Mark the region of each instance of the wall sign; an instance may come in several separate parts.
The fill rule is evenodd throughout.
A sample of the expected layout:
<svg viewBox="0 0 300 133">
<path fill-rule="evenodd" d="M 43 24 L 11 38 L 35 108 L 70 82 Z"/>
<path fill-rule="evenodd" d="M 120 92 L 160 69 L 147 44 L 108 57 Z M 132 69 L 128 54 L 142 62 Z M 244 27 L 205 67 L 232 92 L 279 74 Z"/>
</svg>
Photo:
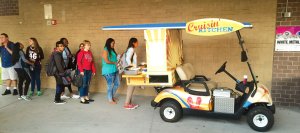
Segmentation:
<svg viewBox="0 0 300 133">
<path fill-rule="evenodd" d="M 276 38 L 275 47 L 275 51 L 300 51 L 300 26 L 277 26 L 276 29 Z"/>
<path fill-rule="evenodd" d="M 230 33 L 238 30 L 244 28 L 244 24 L 242 23 L 231 20 L 218 18 L 208 18 L 204 19 L 200 19 L 189 22 L 186 25 L 186 32 L 190 34 L 204 36 L 209 36 L 220 35 Z"/>
</svg>

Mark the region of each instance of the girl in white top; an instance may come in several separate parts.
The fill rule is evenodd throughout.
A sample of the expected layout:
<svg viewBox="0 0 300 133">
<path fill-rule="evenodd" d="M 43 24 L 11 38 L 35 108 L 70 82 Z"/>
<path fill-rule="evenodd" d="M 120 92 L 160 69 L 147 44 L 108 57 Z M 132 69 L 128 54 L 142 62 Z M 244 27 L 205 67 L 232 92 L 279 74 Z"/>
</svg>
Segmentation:
<svg viewBox="0 0 300 133">
<path fill-rule="evenodd" d="M 137 55 L 135 51 L 135 48 L 137 48 L 139 44 L 138 45 L 138 40 L 135 38 L 131 38 L 129 41 L 129 42 L 126 53 L 125 54 L 125 59 L 128 66 L 131 66 L 136 67 L 137 65 Z M 127 90 L 127 94 L 124 106 L 125 109 L 134 109 L 138 107 L 138 105 L 137 104 L 133 104 L 132 101 L 132 97 L 135 87 L 133 86 L 128 86 Z"/>
</svg>

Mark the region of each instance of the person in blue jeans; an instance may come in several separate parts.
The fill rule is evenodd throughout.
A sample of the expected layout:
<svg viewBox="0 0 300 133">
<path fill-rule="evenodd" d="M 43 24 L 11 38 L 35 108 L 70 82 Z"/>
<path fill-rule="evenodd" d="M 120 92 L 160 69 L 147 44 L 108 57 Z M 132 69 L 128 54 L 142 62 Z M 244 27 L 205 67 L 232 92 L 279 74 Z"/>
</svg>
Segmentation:
<svg viewBox="0 0 300 133">
<path fill-rule="evenodd" d="M 35 62 L 34 63 L 33 67 L 30 67 L 31 85 L 31 90 L 29 94 L 31 96 L 33 96 L 34 90 L 36 85 L 37 87 L 37 95 L 40 96 L 42 95 L 41 88 L 41 81 L 40 77 L 41 71 L 41 62 L 44 58 L 44 54 L 42 49 L 39 44 L 36 38 L 30 38 L 29 41 L 30 46 L 27 47 L 26 52 L 26 58 L 30 60 L 31 62 Z"/>
<path fill-rule="evenodd" d="M 84 47 L 78 54 L 77 59 L 77 63 L 78 69 L 80 73 L 83 77 L 83 84 L 80 88 L 80 103 L 85 104 L 89 104 L 89 103 L 94 101 L 94 100 L 89 98 L 88 94 L 89 90 L 89 87 L 92 75 L 95 76 L 96 72 L 96 69 L 94 63 L 93 55 L 91 51 L 90 50 L 91 45 L 90 41 L 86 40 L 83 41 Z"/>
<path fill-rule="evenodd" d="M 113 104 L 117 104 L 117 98 L 114 97 L 114 94 L 115 95 L 120 83 L 119 78 L 119 73 L 117 67 L 117 54 L 114 49 L 115 43 L 114 39 L 110 38 L 109 37 L 106 41 L 104 49 L 102 53 L 102 74 L 105 78 L 107 82 L 107 96 L 109 103 Z"/>
</svg>

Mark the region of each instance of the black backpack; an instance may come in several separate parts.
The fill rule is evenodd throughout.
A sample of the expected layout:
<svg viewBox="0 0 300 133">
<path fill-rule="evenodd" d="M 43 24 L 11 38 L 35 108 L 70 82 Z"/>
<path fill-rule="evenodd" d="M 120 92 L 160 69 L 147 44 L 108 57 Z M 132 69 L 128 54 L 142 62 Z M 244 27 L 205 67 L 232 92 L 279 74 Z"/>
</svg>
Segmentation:
<svg viewBox="0 0 300 133">
<path fill-rule="evenodd" d="M 47 76 L 54 76 L 57 71 L 56 64 L 55 65 L 54 54 L 55 54 L 53 51 L 47 63 L 46 64 L 46 72 Z"/>
</svg>

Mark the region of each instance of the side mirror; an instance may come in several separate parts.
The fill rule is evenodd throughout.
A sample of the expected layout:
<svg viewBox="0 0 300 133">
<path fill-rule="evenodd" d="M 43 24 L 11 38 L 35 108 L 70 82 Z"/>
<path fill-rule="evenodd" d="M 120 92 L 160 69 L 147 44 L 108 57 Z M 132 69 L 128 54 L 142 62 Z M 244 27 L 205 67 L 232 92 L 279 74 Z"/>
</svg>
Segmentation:
<svg viewBox="0 0 300 133">
<path fill-rule="evenodd" d="M 248 61 L 248 57 L 247 56 L 246 51 L 242 51 L 241 54 L 241 61 L 244 62 Z"/>
</svg>

